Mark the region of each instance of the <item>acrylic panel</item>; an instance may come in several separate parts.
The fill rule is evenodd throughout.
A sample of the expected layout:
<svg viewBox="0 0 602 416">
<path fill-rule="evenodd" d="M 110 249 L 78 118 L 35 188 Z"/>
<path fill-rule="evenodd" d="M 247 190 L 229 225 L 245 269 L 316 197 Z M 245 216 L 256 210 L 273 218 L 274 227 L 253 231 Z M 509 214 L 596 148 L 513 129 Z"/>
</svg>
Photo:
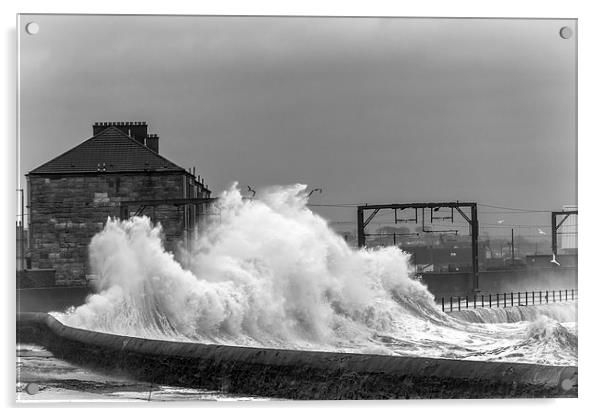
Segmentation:
<svg viewBox="0 0 602 416">
<path fill-rule="evenodd" d="M 577 20 L 564 19 L 260 16 L 50 15 L 25 14 L 18 17 L 18 90 L 17 341 L 17 401 L 111 401 L 292 400 L 577 397 Z"/>
</svg>

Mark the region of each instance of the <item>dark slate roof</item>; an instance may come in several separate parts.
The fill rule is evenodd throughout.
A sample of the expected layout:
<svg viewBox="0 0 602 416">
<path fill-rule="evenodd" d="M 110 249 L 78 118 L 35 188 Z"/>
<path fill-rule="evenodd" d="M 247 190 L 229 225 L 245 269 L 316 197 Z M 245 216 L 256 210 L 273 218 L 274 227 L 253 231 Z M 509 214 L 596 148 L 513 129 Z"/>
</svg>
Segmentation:
<svg viewBox="0 0 602 416">
<path fill-rule="evenodd" d="M 109 172 L 186 172 L 185 169 L 166 159 L 113 126 L 111 126 L 77 146 L 33 170 L 28 174 L 60 174 Z"/>
</svg>

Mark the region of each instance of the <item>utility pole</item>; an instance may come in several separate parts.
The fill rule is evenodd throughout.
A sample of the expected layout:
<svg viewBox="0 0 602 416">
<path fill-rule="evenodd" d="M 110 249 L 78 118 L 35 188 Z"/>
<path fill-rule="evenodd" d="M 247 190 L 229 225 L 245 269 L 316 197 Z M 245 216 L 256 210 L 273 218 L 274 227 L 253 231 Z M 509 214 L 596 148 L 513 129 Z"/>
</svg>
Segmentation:
<svg viewBox="0 0 602 416">
<path fill-rule="evenodd" d="M 358 243 L 358 247 L 360 248 L 365 246 L 365 229 L 364 214 L 364 210 L 362 207 L 358 207 L 357 210 L 357 229 Z"/>
<path fill-rule="evenodd" d="M 19 232 L 20 234 L 20 245 L 21 257 L 20 261 L 21 265 L 21 270 L 25 270 L 25 251 L 24 228 L 24 191 L 21 187 L 21 189 L 16 190 L 21 193 L 20 203 L 20 207 L 21 215 L 20 213 L 21 221 Z"/>
<path fill-rule="evenodd" d="M 511 232 L 511 250 L 512 260 L 512 264 L 514 267 L 514 261 L 515 263 L 514 257 L 515 259 L 514 244 L 514 230 L 512 227 Z"/>
<path fill-rule="evenodd" d="M 470 222 L 471 226 L 470 231 L 471 235 L 472 257 L 473 285 L 473 291 L 479 291 L 479 256 L 478 252 L 479 230 L 477 210 L 477 204 L 475 203 L 470 206 L 471 211 L 471 215 Z M 458 209 L 458 210 L 464 217 L 464 214 Z"/>
</svg>

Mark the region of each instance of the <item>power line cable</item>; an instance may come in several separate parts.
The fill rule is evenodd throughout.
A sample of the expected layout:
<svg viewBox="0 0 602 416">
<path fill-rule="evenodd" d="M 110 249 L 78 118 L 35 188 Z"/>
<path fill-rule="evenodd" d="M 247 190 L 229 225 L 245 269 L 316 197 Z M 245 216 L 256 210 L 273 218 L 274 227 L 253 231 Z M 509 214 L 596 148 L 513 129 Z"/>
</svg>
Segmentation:
<svg viewBox="0 0 602 416">
<path fill-rule="evenodd" d="M 553 211 L 549 210 L 537 210 L 520 208 L 508 207 L 493 205 L 482 203 L 478 203 L 478 205 L 487 206 L 485 207 L 514 211 L 526 212 L 541 213 L 550 213 Z"/>
</svg>

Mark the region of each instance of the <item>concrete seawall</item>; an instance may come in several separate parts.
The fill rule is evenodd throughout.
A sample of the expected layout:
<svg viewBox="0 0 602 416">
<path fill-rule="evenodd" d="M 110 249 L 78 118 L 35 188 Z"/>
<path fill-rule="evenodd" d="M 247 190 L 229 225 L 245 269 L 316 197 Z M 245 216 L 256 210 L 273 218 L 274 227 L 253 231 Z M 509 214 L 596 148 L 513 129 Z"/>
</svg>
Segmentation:
<svg viewBox="0 0 602 416">
<path fill-rule="evenodd" d="M 47 313 L 22 313 L 17 316 L 17 338 L 18 342 L 39 344 L 50 350 L 55 356 L 80 365 L 106 372 L 124 372 L 136 379 L 153 383 L 224 391 L 229 393 L 299 399 L 380 399 L 546 397 L 577 397 L 577 367 L 562 367 L 515 363 L 488 362 L 374 355 L 270 349 L 152 340 L 89 331 L 65 326 Z"/>
<path fill-rule="evenodd" d="M 532 268 L 513 270 L 481 271 L 479 275 L 479 287 L 482 294 L 524 291 L 536 291 L 550 289 L 569 289 L 578 287 L 578 273 L 576 267 L 550 267 L 546 268 Z M 427 285 L 429 291 L 434 294 L 437 298 L 453 296 L 473 296 L 473 276 L 471 272 L 449 272 L 447 273 L 422 273 L 422 282 Z"/>
</svg>

